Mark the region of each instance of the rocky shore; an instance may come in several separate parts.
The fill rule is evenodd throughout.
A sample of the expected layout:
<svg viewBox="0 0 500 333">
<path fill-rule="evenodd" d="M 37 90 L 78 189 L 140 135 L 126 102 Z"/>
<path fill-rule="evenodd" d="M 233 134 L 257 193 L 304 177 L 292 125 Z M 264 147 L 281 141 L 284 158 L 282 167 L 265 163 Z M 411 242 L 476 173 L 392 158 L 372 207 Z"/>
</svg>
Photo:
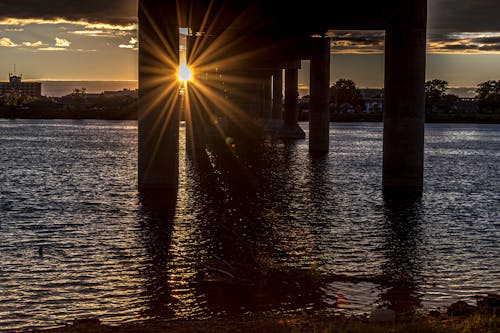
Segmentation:
<svg viewBox="0 0 500 333">
<path fill-rule="evenodd" d="M 500 295 L 490 295 L 478 298 L 476 306 L 461 301 L 451 304 L 445 312 L 432 311 L 427 314 L 415 314 L 410 317 L 399 318 L 395 313 L 388 309 L 376 310 L 369 316 L 324 315 L 301 312 L 297 313 L 279 314 L 250 314 L 242 316 L 230 316 L 199 320 L 165 320 L 157 319 L 125 323 L 118 325 L 103 324 L 98 318 L 90 318 L 76 319 L 70 324 L 48 329 L 23 331 L 9 331 L 19 333 L 140 333 L 161 333 L 165 332 L 180 333 L 196 332 L 201 333 L 227 333 L 244 332 L 254 333 L 261 332 L 290 333 L 294 332 L 319 333 L 362 333 L 402 332 L 409 333 L 453 333 L 457 332 L 488 333 L 500 332 Z"/>
</svg>

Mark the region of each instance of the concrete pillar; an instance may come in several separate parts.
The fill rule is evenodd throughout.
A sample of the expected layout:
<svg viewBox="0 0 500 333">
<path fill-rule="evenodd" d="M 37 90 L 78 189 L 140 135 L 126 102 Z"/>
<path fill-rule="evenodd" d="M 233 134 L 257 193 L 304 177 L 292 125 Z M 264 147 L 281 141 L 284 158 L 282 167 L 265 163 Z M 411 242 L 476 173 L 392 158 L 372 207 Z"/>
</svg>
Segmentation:
<svg viewBox="0 0 500 333">
<path fill-rule="evenodd" d="M 305 133 L 298 124 L 297 104 L 298 98 L 298 67 L 285 68 L 285 97 L 283 117 L 283 125 L 276 133 L 276 138 L 287 139 L 305 139 Z"/>
<path fill-rule="evenodd" d="M 273 73 L 273 78 L 272 87 L 273 93 L 272 116 L 272 120 L 283 120 L 283 113 L 282 109 L 283 105 L 283 79 L 282 68 Z"/>
<path fill-rule="evenodd" d="M 424 93 L 426 48 L 426 26 L 427 0 L 408 0 L 391 7 L 389 12 L 386 30 L 385 49 L 385 96 L 383 146 L 383 190 L 400 190 L 405 189 L 421 191 L 423 184 L 424 135 L 425 97 Z"/>
<path fill-rule="evenodd" d="M 144 189 L 176 188 L 178 183 L 178 146 L 179 124 L 179 85 L 177 81 L 177 69 L 179 58 L 179 31 L 176 18 L 175 3 L 173 7 L 173 14 L 169 14 L 171 9 L 159 0 L 151 1 L 139 1 L 139 38 L 140 42 L 139 51 L 139 94 L 138 117 L 138 187 Z M 167 22 L 176 22 L 172 25 L 167 25 Z"/>
<path fill-rule="evenodd" d="M 186 149 L 188 153 L 196 153 L 204 150 L 206 141 L 206 128 L 209 118 L 206 114 L 205 108 L 203 104 L 200 100 L 199 91 L 194 91 L 189 81 L 187 84 L 187 94 L 182 97 L 184 105 L 184 110 L 186 129 Z"/>
<path fill-rule="evenodd" d="M 309 116 L 309 150 L 317 152 L 328 152 L 329 148 L 329 126 L 330 114 L 329 110 L 330 90 L 330 38 L 313 38 L 314 48 L 314 54 L 311 58 L 310 73 L 310 100 L 311 106 Z"/>
<path fill-rule="evenodd" d="M 297 126 L 297 109 L 298 87 L 298 69 L 294 68 L 286 68 L 285 71 L 285 92 L 284 115 L 284 126 L 290 128 Z"/>
<path fill-rule="evenodd" d="M 268 121 L 273 118 L 272 117 L 272 109 L 271 88 L 271 76 L 267 72 L 262 79 L 263 98 L 262 102 L 263 104 L 262 108 L 263 112 L 263 118 L 267 121 Z"/>
</svg>

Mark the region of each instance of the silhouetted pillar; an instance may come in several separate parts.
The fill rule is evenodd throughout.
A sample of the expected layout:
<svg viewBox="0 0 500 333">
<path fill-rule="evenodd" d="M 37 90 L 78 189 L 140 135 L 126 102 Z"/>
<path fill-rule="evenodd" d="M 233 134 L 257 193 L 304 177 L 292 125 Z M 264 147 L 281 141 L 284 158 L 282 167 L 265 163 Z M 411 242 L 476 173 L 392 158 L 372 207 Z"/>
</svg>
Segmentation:
<svg viewBox="0 0 500 333">
<path fill-rule="evenodd" d="M 272 116 L 272 120 L 283 120 L 283 113 L 282 109 L 283 105 L 283 79 L 282 68 L 273 73 L 273 93 Z"/>
<path fill-rule="evenodd" d="M 283 139 L 301 139 L 305 138 L 305 134 L 301 127 L 298 124 L 297 106 L 298 92 L 298 67 L 291 66 L 285 69 L 285 97 L 283 118 L 284 120 L 283 126 L 277 131 L 276 136 Z M 297 61 L 297 65 L 301 64 Z"/>
<path fill-rule="evenodd" d="M 272 113 L 271 86 L 271 77 L 268 72 L 262 79 L 263 98 L 262 102 L 263 104 L 262 106 L 263 116 L 266 120 L 270 120 L 272 117 Z"/>
<path fill-rule="evenodd" d="M 383 144 L 383 186 L 385 190 L 400 189 L 421 190 L 423 185 L 424 126 L 425 106 L 424 90 L 426 49 L 426 26 L 427 0 L 409 0 L 390 7 L 386 29 L 385 46 L 385 98 Z"/>
<path fill-rule="evenodd" d="M 179 107 L 178 103 L 179 91 L 177 81 L 177 67 L 179 59 L 179 30 L 177 24 L 175 5 L 169 5 L 162 1 L 157 0 L 139 1 L 139 91 L 138 120 L 138 184 L 140 188 L 173 188 L 178 186 L 178 146 L 179 124 Z M 167 24 L 174 21 L 172 25 Z"/>
<path fill-rule="evenodd" d="M 284 126 L 290 128 L 297 126 L 297 109 L 298 87 L 298 69 L 294 68 L 286 68 L 285 71 L 285 92 L 284 115 Z"/>
<path fill-rule="evenodd" d="M 311 58 L 310 67 L 310 97 L 311 105 L 309 117 L 309 150 L 319 152 L 328 152 L 329 148 L 329 122 L 330 114 L 329 110 L 330 84 L 330 38 L 313 38 L 314 54 Z"/>
<path fill-rule="evenodd" d="M 186 149 L 188 153 L 193 153 L 204 150 L 205 146 L 206 138 L 205 132 L 207 123 L 209 121 L 208 117 L 205 113 L 204 107 L 199 98 L 199 92 L 194 90 L 189 82 L 186 85 L 187 90 L 185 95 L 181 96 L 184 104 L 184 114 L 186 130 Z"/>
</svg>

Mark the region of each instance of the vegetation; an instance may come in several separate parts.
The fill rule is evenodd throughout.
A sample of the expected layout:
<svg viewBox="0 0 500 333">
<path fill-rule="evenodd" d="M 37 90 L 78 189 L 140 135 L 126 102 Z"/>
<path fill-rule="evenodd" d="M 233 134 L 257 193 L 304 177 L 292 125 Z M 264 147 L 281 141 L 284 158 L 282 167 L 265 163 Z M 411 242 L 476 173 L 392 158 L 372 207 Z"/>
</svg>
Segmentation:
<svg viewBox="0 0 500 333">
<path fill-rule="evenodd" d="M 28 97 L 20 96 L 14 92 L 4 95 L 0 102 L 0 117 L 13 118 L 44 119 L 102 119 L 133 120 L 137 119 L 137 98 L 130 94 L 120 94 L 109 96 L 104 95 L 89 97 L 85 88 L 75 88 L 72 93 L 64 97 L 49 97 L 45 96 L 37 97 Z"/>
<path fill-rule="evenodd" d="M 374 322 L 363 316 L 355 316 L 349 317 L 342 315 L 311 315 L 304 313 L 299 314 L 259 315 L 248 315 L 240 317 L 217 317 L 212 319 L 198 320 L 152 320 L 134 323 L 128 323 L 117 326 L 102 325 L 98 319 L 89 319 L 77 320 L 71 325 L 63 327 L 38 331 L 40 333 L 48 333 L 119 332 L 125 333 L 148 332 L 163 333 L 161 332 L 180 333 L 194 332 L 203 333 L 231 333 L 235 332 L 258 333 L 299 333 L 303 332 L 318 333 L 386 333 L 390 332 L 399 333 L 489 333 L 500 332 L 500 317 L 493 314 L 477 314 L 466 317 L 433 317 L 425 315 L 419 315 L 405 322 L 386 323 Z"/>
<path fill-rule="evenodd" d="M 352 80 L 346 79 L 338 79 L 334 85 L 330 87 L 330 95 L 331 113 L 343 113 L 349 109 L 355 112 L 361 112 L 364 108 L 364 103 L 361 91 Z"/>
<path fill-rule="evenodd" d="M 491 80 L 478 84 L 476 91 L 478 104 L 480 111 L 488 113 L 500 113 L 500 80 Z"/>
<path fill-rule="evenodd" d="M 447 112 L 454 109 L 460 97 L 452 94 L 447 94 L 448 86 L 448 82 L 444 80 L 436 79 L 425 82 L 425 90 L 426 112 L 428 114 L 434 112 Z"/>
</svg>

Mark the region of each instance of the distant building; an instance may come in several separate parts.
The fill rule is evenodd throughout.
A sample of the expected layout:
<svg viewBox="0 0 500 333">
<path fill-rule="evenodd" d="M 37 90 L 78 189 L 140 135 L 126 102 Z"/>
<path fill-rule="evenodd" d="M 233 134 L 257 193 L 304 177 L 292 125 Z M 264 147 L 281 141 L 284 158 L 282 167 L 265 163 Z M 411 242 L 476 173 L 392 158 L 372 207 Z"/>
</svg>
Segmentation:
<svg viewBox="0 0 500 333">
<path fill-rule="evenodd" d="M 365 89 L 360 89 L 363 99 L 365 106 L 364 110 L 361 112 L 368 113 L 379 113 L 383 112 L 384 106 L 384 98 L 383 89 L 379 88 L 367 88 Z"/>
<path fill-rule="evenodd" d="M 477 113 L 479 110 L 478 102 L 477 102 L 476 98 L 464 97 L 462 97 L 457 101 L 456 108 L 458 112 L 469 113 Z"/>
<path fill-rule="evenodd" d="M 9 82 L 0 82 L 0 96 L 6 95 L 11 92 L 16 92 L 18 96 L 23 97 L 41 97 L 41 82 L 22 82 L 22 75 L 9 74 Z"/>
</svg>

